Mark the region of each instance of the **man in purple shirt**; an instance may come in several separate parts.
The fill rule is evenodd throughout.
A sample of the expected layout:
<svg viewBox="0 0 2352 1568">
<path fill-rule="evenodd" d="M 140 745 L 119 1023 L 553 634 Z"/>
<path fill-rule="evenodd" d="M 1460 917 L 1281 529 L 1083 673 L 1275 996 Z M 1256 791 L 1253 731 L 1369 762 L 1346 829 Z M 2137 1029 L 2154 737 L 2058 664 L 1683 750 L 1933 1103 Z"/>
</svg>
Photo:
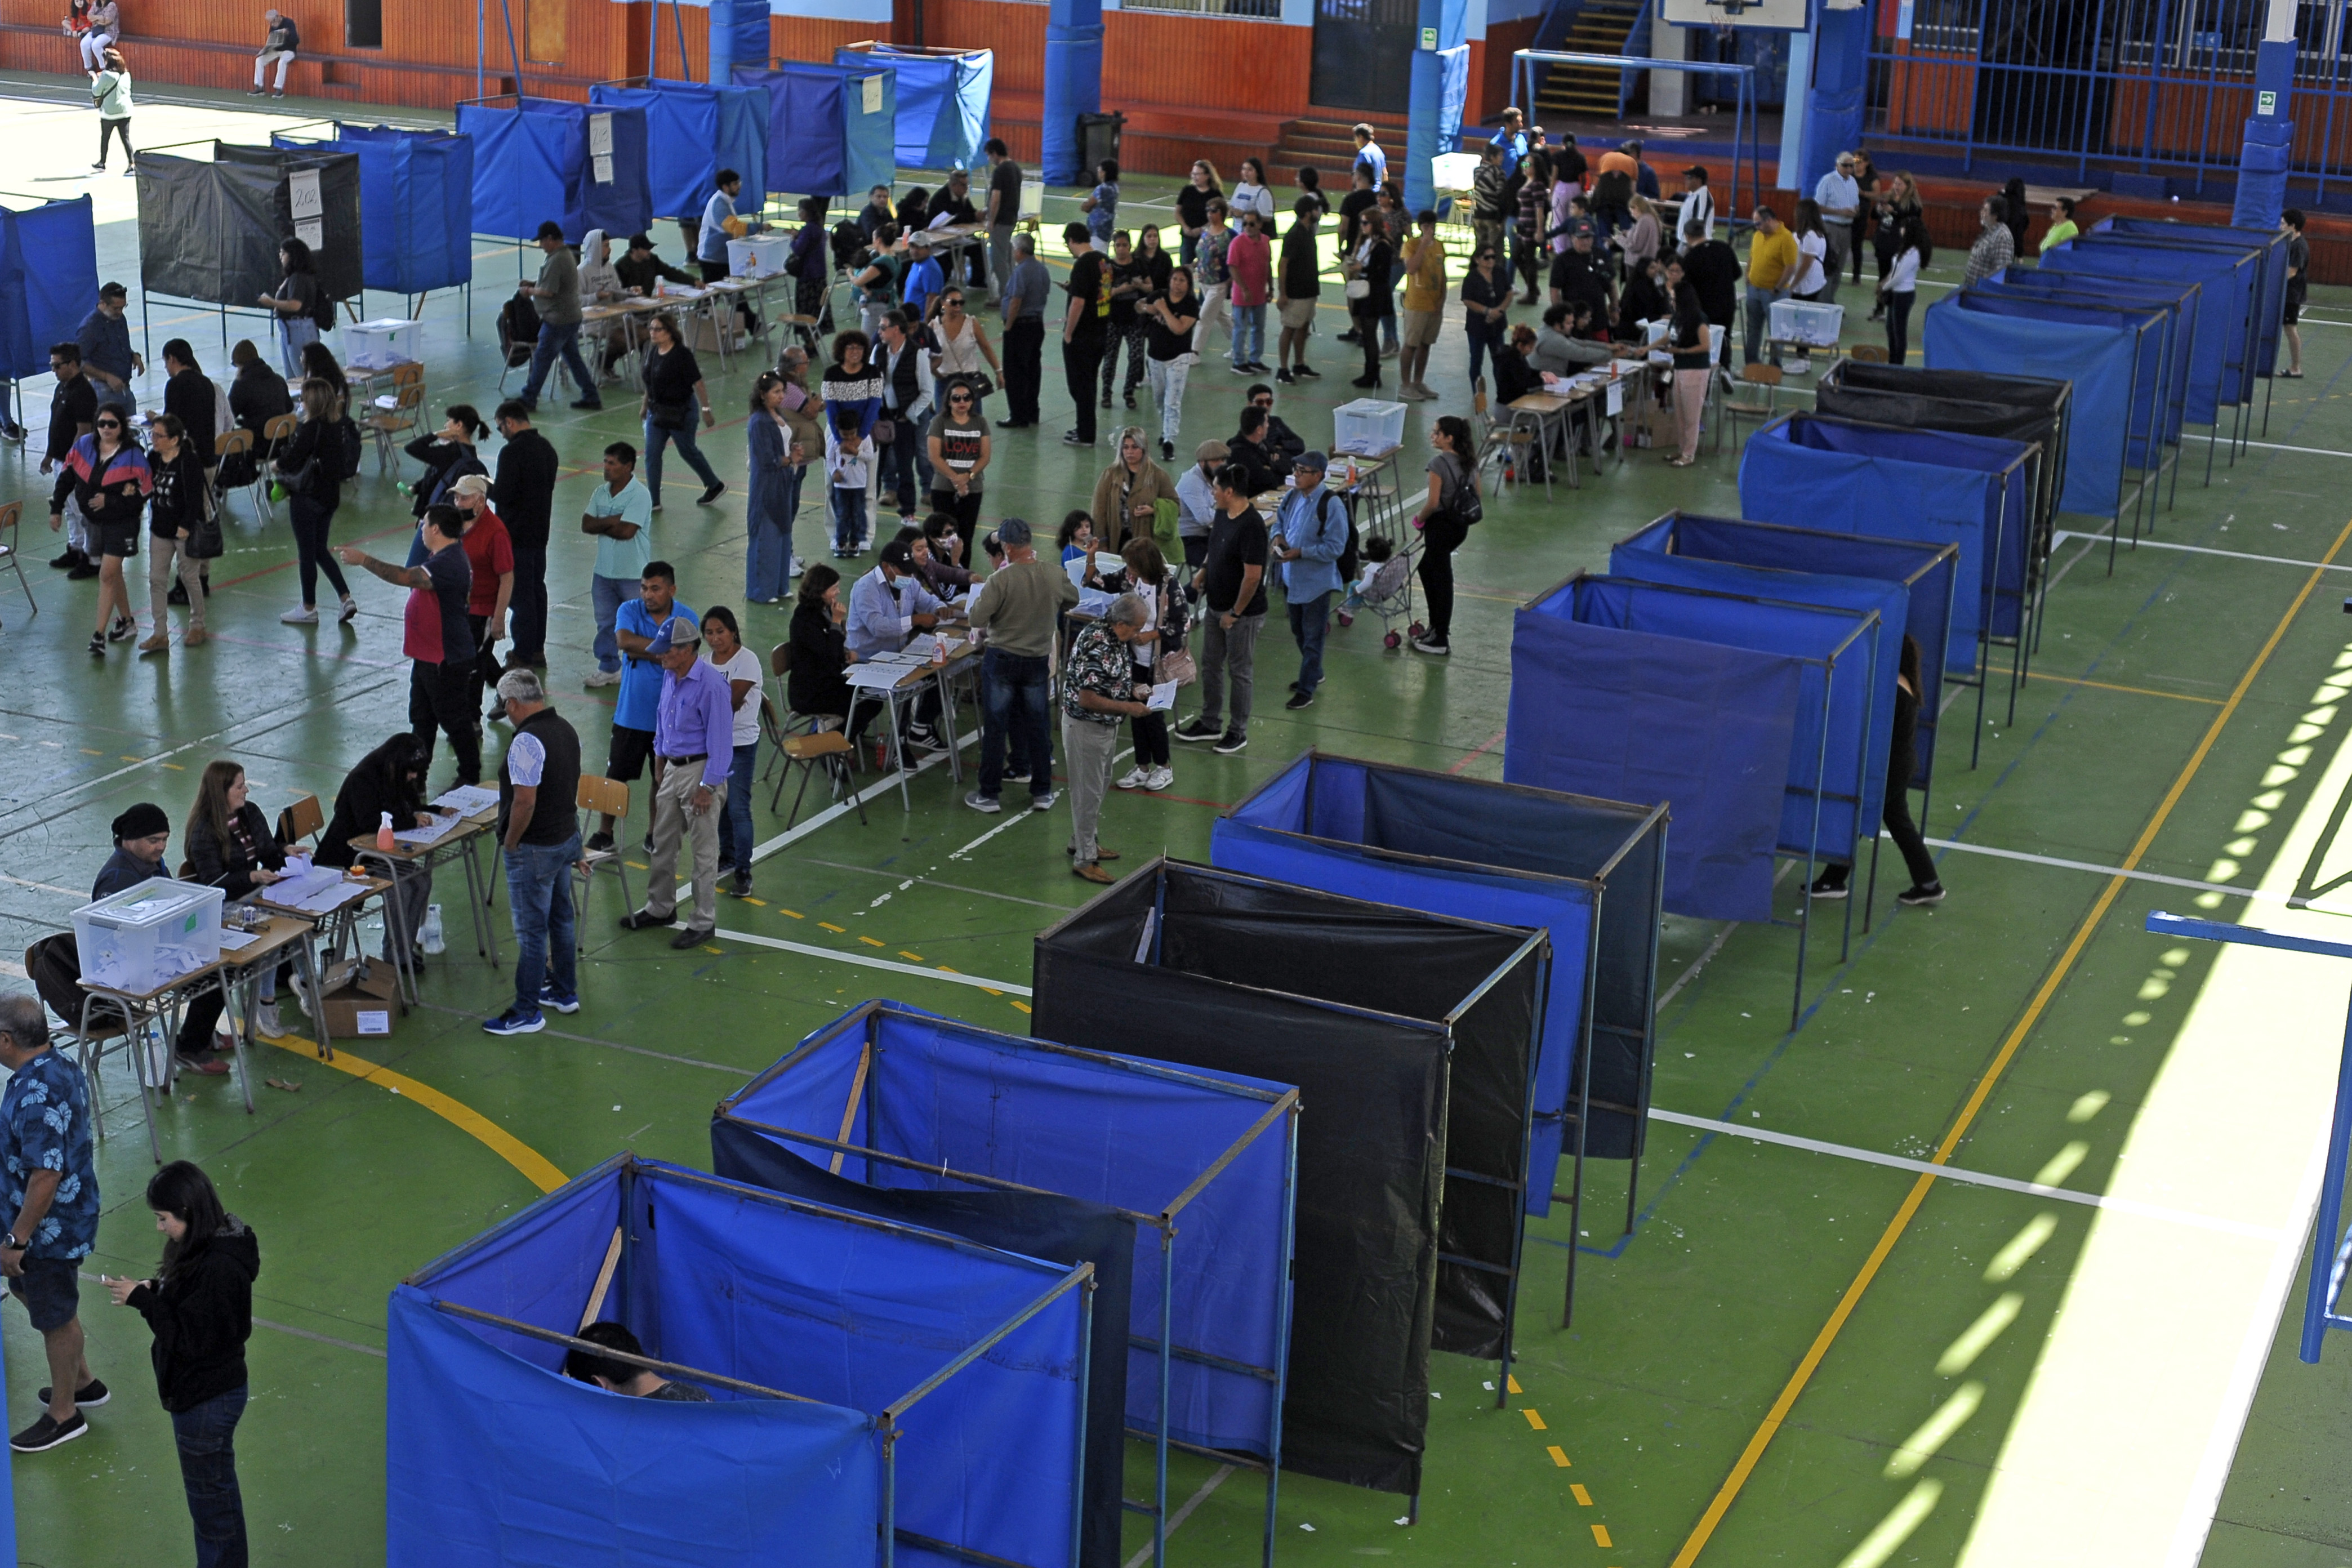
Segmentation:
<svg viewBox="0 0 2352 1568">
<path fill-rule="evenodd" d="M 715 928 L 719 826 L 733 756 L 732 688 L 717 668 L 699 658 L 700 634 L 693 620 L 677 616 L 663 623 L 644 651 L 667 672 L 657 703 L 655 744 L 656 787 L 646 906 L 620 921 L 628 931 L 671 923 L 677 905 L 677 864 L 682 836 L 691 841 L 694 908 L 692 917 L 670 944 L 677 950 L 690 949 L 709 940 Z"/>
</svg>

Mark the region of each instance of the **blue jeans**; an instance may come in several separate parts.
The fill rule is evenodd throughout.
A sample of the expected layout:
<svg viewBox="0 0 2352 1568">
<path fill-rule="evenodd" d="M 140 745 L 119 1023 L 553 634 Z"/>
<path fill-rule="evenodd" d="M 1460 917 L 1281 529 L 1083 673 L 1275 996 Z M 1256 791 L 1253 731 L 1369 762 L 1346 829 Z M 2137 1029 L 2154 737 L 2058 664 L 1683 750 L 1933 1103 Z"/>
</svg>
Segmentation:
<svg viewBox="0 0 2352 1568">
<path fill-rule="evenodd" d="M 1232 363 L 1236 367 L 1262 362 L 1265 306 L 1262 303 L 1255 306 L 1231 306 L 1233 326 Z"/>
<path fill-rule="evenodd" d="M 248 1388 L 241 1386 L 171 1416 L 194 1531 L 197 1568 L 246 1568 L 248 1562 L 247 1532 L 235 1463 L 234 1433 L 247 1403 Z"/>
<path fill-rule="evenodd" d="M 653 504 L 659 505 L 661 497 L 662 457 L 665 446 L 674 440 L 681 455 L 708 489 L 721 483 L 708 459 L 699 450 L 693 421 L 678 430 L 661 428 L 648 417 L 644 424 L 646 480 Z"/>
<path fill-rule="evenodd" d="M 749 873 L 755 847 L 751 800 L 758 745 L 757 741 L 734 746 L 728 791 L 724 801 L 719 837 L 720 860 L 730 862 L 739 873 Z M 755 693 L 746 700 L 757 700 Z"/>
<path fill-rule="evenodd" d="M 1323 680 L 1322 656 L 1328 629 L 1331 591 L 1327 590 L 1307 599 L 1292 599 L 1287 605 L 1290 626 L 1300 651 L 1300 669 L 1297 683 L 1301 690 L 1311 695 Z M 1368 321 L 1365 328 L 1376 333 L 1376 325 Z"/>
<path fill-rule="evenodd" d="M 868 492 L 862 487 L 853 489 L 834 486 L 829 491 L 835 527 L 835 547 L 839 552 L 855 552 L 867 526 L 866 507 Z"/>
<path fill-rule="evenodd" d="M 799 508 L 805 468 L 789 467 L 775 482 L 775 498 L 765 511 L 751 521 L 746 566 L 746 598 L 761 604 L 785 597 L 793 562 L 792 527 Z"/>
<path fill-rule="evenodd" d="M 896 437 L 889 444 L 877 447 L 879 470 L 877 494 L 883 498 L 895 498 L 901 513 L 913 514 L 930 490 L 932 475 L 927 453 L 927 442 L 921 426 L 898 418 Z"/>
<path fill-rule="evenodd" d="M 281 317 L 278 321 L 281 350 L 285 372 L 289 378 L 300 378 L 306 374 L 301 360 L 301 350 L 309 344 L 319 341 L 320 333 L 316 321 L 308 317 Z"/>
<path fill-rule="evenodd" d="M 560 846 L 522 845 L 503 854 L 519 953 L 515 964 L 516 1008 L 528 1015 L 540 1012 L 541 990 L 551 988 L 562 998 L 577 996 L 576 963 L 578 942 L 572 889 L 572 868 L 583 853 L 581 841 L 576 832 Z"/>
<path fill-rule="evenodd" d="M 1469 376 L 1474 384 L 1480 378 L 1486 355 L 1503 342 L 1502 329 L 1486 328 L 1478 322 L 1466 322 L 1465 329 L 1469 348 Z"/>
<path fill-rule="evenodd" d="M 1028 765 L 1032 797 L 1046 795 L 1053 790 L 1051 742 L 1048 716 L 1048 661 L 1045 658 L 1013 655 L 991 647 L 984 651 L 982 677 L 984 721 L 979 794 L 989 800 L 1000 797 L 1005 770 L 1008 742 L 1015 763 Z"/>
<path fill-rule="evenodd" d="M 599 405 L 598 384 L 578 351 L 581 323 L 555 324 L 543 322 L 535 343 L 527 379 L 520 395 L 526 405 L 536 405 L 542 386 L 560 353 L 583 401 Z"/>
<path fill-rule="evenodd" d="M 593 647 L 601 672 L 614 673 L 623 668 L 615 632 L 618 610 L 623 603 L 641 598 L 641 583 L 635 579 L 614 578 L 598 574 L 592 576 L 593 611 L 597 628 Z"/>
</svg>

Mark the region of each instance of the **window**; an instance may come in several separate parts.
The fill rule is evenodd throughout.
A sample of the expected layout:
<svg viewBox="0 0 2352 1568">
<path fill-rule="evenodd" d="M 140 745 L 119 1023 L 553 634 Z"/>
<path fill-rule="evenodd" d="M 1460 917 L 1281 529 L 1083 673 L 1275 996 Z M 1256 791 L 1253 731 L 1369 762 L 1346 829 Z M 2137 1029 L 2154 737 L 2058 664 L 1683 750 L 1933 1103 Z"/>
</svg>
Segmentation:
<svg viewBox="0 0 2352 1568">
<path fill-rule="evenodd" d="M 1281 14 L 1280 0 L 1120 0 L 1121 9 L 1187 13 L 1202 15 L 1271 19 L 1278 19 Z"/>
<path fill-rule="evenodd" d="M 346 46 L 354 48 L 381 48 L 383 45 L 383 0 L 344 0 Z"/>
</svg>

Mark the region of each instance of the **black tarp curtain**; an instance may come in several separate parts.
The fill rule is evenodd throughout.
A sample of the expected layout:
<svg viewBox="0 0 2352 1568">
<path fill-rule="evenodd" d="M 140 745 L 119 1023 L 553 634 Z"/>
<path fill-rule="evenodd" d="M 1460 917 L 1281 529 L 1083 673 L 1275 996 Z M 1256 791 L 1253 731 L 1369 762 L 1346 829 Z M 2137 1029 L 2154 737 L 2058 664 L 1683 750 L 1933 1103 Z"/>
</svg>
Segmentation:
<svg viewBox="0 0 2352 1568">
<path fill-rule="evenodd" d="M 283 241 L 298 237 L 288 177 L 296 170 L 315 170 L 320 174 L 320 241 L 313 249 L 321 294 L 331 301 L 354 298 L 362 293 L 364 264 L 361 222 L 359 162 L 356 155 L 218 143 L 212 163 L 151 152 L 137 154 L 142 285 L 148 293 L 231 307 L 255 307 L 259 296 L 274 292 L 285 274 L 278 255 Z"/>
<path fill-rule="evenodd" d="M 1504 1350 L 1524 1202 L 1531 1075 L 1549 951 L 1542 933 L 1437 917 L 1165 859 L 1143 868 L 1036 939 L 1032 1027 L 1039 1037 L 1291 1083 L 1301 1089 L 1293 1329 L 1285 1414 L 1283 1468 L 1349 1484 L 1411 1494 L 1420 1490 L 1431 1348 L 1490 1358 Z"/>
</svg>

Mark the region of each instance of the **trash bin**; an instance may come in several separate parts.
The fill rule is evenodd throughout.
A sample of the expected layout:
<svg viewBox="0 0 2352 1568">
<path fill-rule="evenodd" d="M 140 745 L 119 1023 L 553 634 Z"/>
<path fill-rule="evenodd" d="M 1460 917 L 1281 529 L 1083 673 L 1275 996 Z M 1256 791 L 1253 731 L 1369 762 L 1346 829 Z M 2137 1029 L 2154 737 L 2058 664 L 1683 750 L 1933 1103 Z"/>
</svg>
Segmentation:
<svg viewBox="0 0 2352 1568">
<path fill-rule="evenodd" d="M 1091 184 L 1094 181 L 1094 172 L 1104 160 L 1118 160 L 1119 154 L 1121 132 L 1126 117 L 1122 112 L 1080 113 L 1076 118 L 1076 135 L 1082 167 L 1081 184 Z"/>
</svg>

